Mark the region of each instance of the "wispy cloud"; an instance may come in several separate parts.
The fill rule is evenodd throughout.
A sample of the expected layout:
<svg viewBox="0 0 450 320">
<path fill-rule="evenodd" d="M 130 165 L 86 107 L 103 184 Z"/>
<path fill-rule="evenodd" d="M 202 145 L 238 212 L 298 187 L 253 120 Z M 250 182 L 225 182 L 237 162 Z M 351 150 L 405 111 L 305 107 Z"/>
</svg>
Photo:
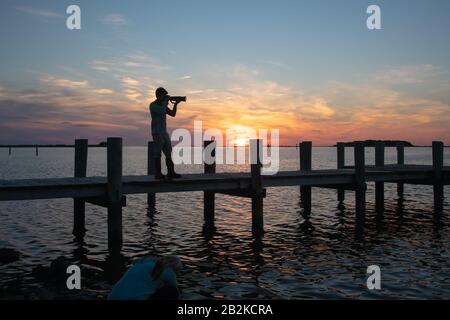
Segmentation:
<svg viewBox="0 0 450 320">
<path fill-rule="evenodd" d="M 111 89 L 105 88 L 101 88 L 97 89 L 95 89 L 92 91 L 96 94 L 103 95 L 109 95 L 114 93 L 115 92 Z"/>
<path fill-rule="evenodd" d="M 47 85 L 70 89 L 85 88 L 88 86 L 89 82 L 86 80 L 73 80 L 60 78 L 56 78 L 51 76 L 47 76 L 45 77 L 40 79 L 42 83 L 43 82 L 49 84 Z"/>
<path fill-rule="evenodd" d="M 437 76 L 441 74 L 441 70 L 436 66 L 429 64 L 424 64 L 420 65 L 395 66 L 385 69 L 379 72 L 375 76 L 375 80 L 386 84 L 401 85 L 412 85 L 419 84 L 423 83 L 433 77 Z"/>
<path fill-rule="evenodd" d="M 122 78 L 122 83 L 126 86 L 131 87 L 135 87 L 140 85 L 140 82 L 137 80 L 129 77 L 126 77 Z"/>
<path fill-rule="evenodd" d="M 284 68 L 285 66 L 285 64 L 279 61 L 269 60 L 263 60 L 265 61 L 261 61 L 261 63 L 267 65 L 280 68 Z"/>
<path fill-rule="evenodd" d="M 162 63 L 157 59 L 149 55 L 142 53 L 134 53 L 132 54 L 124 55 L 111 58 L 107 59 L 99 59 L 95 60 L 90 63 L 91 68 L 97 71 L 102 72 L 110 72 L 114 74 L 144 73 L 148 72 L 161 71 L 165 71 L 171 69 L 171 67 Z"/>
<path fill-rule="evenodd" d="M 103 72 L 107 72 L 111 71 L 111 70 L 110 66 L 107 65 L 109 64 L 103 61 L 97 61 L 99 60 L 95 61 L 94 61 L 90 64 L 92 69 L 98 71 Z"/>
<path fill-rule="evenodd" d="M 99 20 L 102 23 L 106 25 L 119 26 L 124 26 L 129 24 L 129 22 L 123 15 L 119 14 L 108 14 L 100 17 Z"/>
<path fill-rule="evenodd" d="M 110 79 L 117 83 L 118 88 L 117 92 L 121 92 L 123 96 L 129 101 L 133 101 L 135 109 L 147 104 L 150 99 L 153 99 L 155 89 L 167 81 L 157 77 L 160 76 L 167 76 L 166 72 L 172 68 L 162 63 L 159 60 L 143 52 L 138 51 L 132 53 L 111 58 L 105 59 L 98 59 L 91 62 L 90 67 L 94 70 L 102 74 L 102 77 Z"/>
<path fill-rule="evenodd" d="M 21 12 L 35 16 L 43 18 L 63 18 L 64 14 L 48 10 L 47 9 L 37 8 L 29 6 L 19 6 L 15 7 L 15 9 Z"/>
</svg>

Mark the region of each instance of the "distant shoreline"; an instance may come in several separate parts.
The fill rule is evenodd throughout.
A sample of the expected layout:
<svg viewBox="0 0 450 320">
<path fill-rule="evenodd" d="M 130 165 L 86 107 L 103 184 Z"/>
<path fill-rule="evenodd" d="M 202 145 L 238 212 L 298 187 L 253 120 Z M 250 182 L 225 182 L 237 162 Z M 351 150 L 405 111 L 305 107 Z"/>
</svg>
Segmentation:
<svg viewBox="0 0 450 320">
<path fill-rule="evenodd" d="M 16 145 L 13 144 L 9 145 L 0 145 L 0 148 L 37 148 L 35 147 L 42 148 L 72 148 L 76 147 L 72 144 L 72 145 L 59 144 L 53 145 L 55 144 L 50 145 L 36 144 L 25 144 L 21 145 L 15 144 Z M 106 147 L 106 145 L 96 144 L 94 145 L 88 145 L 88 147 Z"/>
<path fill-rule="evenodd" d="M 0 145 L 0 148 L 35 148 L 36 146 L 39 148 L 74 148 L 74 144 L 70 145 L 60 144 L 55 145 L 27 144 L 22 145 L 14 144 L 16 145 L 10 144 L 12 145 Z M 405 148 L 431 148 L 431 145 L 412 145 L 410 146 L 405 146 Z M 336 145 L 318 145 L 312 147 L 316 148 L 336 148 Z M 283 145 L 278 147 L 282 148 L 296 148 L 299 146 L 291 145 Z M 107 146 L 105 145 L 96 144 L 94 145 L 89 145 L 90 149 L 92 147 L 97 147 L 104 148 Z M 148 147 L 145 145 L 126 145 L 123 147 Z M 450 148 L 450 146 L 445 146 L 444 144 L 444 148 Z M 394 146 L 385 146 L 388 147 L 396 147 Z M 371 146 L 366 146 L 369 147 L 373 147 Z"/>
</svg>

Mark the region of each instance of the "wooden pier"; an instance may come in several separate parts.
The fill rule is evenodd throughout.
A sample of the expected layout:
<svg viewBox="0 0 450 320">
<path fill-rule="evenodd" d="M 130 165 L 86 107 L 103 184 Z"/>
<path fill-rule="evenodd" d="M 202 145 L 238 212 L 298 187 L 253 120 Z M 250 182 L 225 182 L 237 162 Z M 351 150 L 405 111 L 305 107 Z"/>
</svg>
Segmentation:
<svg viewBox="0 0 450 320">
<path fill-rule="evenodd" d="M 267 188 L 287 186 L 300 186 L 301 201 L 303 209 L 308 215 L 311 211 L 312 202 L 311 191 L 312 187 L 337 189 L 338 202 L 344 201 L 346 189 L 355 193 L 355 210 L 357 216 L 364 216 L 366 209 L 366 191 L 368 182 L 374 182 L 376 191 L 376 210 L 384 210 L 384 183 L 396 183 L 399 197 L 403 197 L 403 184 L 433 185 L 434 197 L 434 210 L 438 213 L 443 211 L 444 186 L 450 183 L 450 167 L 444 167 L 443 163 L 444 147 L 442 142 L 433 142 L 432 147 L 433 165 L 405 165 L 404 146 L 397 145 L 397 164 L 385 164 L 384 158 L 385 148 L 384 143 L 378 142 L 375 147 L 375 166 L 365 165 L 365 143 L 356 141 L 352 145 L 337 143 L 337 169 L 312 170 L 312 142 L 302 142 L 299 146 L 300 171 L 282 171 L 274 175 L 262 175 L 260 159 L 261 140 L 251 140 L 251 170 L 247 173 L 216 173 L 215 156 L 215 142 L 205 141 L 204 147 L 212 156 L 212 161 L 205 161 L 204 174 L 184 174 L 182 178 L 170 181 L 153 179 L 154 163 L 152 141 L 148 146 L 148 166 L 147 175 L 135 176 L 122 176 L 122 138 L 107 138 L 107 177 L 86 177 L 88 152 L 88 140 L 75 140 L 75 156 L 74 177 L 45 179 L 0 180 L 0 201 L 70 198 L 74 198 L 74 235 L 83 236 L 86 231 L 85 224 L 85 202 L 108 208 L 108 250 L 115 252 L 122 248 L 122 207 L 126 205 L 126 194 L 147 194 L 148 205 L 154 208 L 156 200 L 155 193 L 204 191 L 204 214 L 205 224 L 214 225 L 215 194 L 220 193 L 240 197 L 250 198 L 252 205 L 252 231 L 255 236 L 259 236 L 264 232 L 263 213 L 263 202 Z M 354 151 L 354 166 L 345 165 L 345 147 L 352 147 Z"/>
</svg>

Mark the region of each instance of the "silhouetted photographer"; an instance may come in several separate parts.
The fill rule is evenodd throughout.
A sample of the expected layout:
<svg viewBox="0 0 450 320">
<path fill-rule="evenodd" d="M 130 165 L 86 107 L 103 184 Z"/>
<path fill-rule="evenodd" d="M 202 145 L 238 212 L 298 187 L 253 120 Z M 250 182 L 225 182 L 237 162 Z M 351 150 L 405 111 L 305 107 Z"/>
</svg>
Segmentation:
<svg viewBox="0 0 450 320">
<path fill-rule="evenodd" d="M 181 178 L 181 176 L 175 172 L 171 154 L 172 153 L 172 149 L 170 137 L 167 131 L 166 118 L 166 114 L 172 117 L 176 117 L 178 102 L 186 101 L 186 97 L 171 97 L 164 88 L 160 87 L 155 91 L 156 100 L 149 105 L 152 120 L 151 125 L 154 146 L 155 168 L 155 179 L 163 179 L 166 177 L 162 174 L 161 167 L 161 150 L 164 154 L 168 172 L 167 177 L 170 178 Z M 168 106 L 169 102 L 173 103 L 173 107 L 171 110 Z"/>
</svg>

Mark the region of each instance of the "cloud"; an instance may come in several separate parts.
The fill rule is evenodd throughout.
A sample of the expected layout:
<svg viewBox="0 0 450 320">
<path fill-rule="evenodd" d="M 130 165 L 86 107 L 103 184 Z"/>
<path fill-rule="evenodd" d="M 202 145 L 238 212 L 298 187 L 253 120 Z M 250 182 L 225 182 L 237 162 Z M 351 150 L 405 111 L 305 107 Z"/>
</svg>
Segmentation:
<svg viewBox="0 0 450 320">
<path fill-rule="evenodd" d="M 96 94 L 103 95 L 107 95 L 112 94 L 115 92 L 111 89 L 103 88 L 98 88 L 100 89 L 95 89 L 92 91 Z"/>
<path fill-rule="evenodd" d="M 171 69 L 171 67 L 163 64 L 157 59 L 149 55 L 142 53 L 133 53 L 135 54 L 124 55 L 102 60 L 97 59 L 89 63 L 90 67 L 95 70 L 101 72 L 106 72 L 111 73 L 114 75 L 120 75 L 118 74 L 126 75 L 133 73 L 138 75 L 142 75 L 150 73 L 167 71 Z"/>
<path fill-rule="evenodd" d="M 109 68 L 108 64 L 103 61 L 95 61 L 91 63 L 91 68 L 97 71 L 103 72 L 107 72 L 111 71 L 110 66 Z"/>
<path fill-rule="evenodd" d="M 129 100 L 134 101 L 139 103 L 141 102 L 142 92 L 141 94 L 138 90 L 132 89 L 126 89 L 124 92 L 125 95 Z"/>
<path fill-rule="evenodd" d="M 303 100 L 299 103 L 298 112 L 304 120 L 307 116 L 310 120 L 315 119 L 328 119 L 335 115 L 335 110 L 328 103 L 325 99 L 318 97 L 313 97 L 306 100 Z"/>
<path fill-rule="evenodd" d="M 64 14 L 52 11 L 46 9 L 42 9 L 28 6 L 17 6 L 19 7 L 15 7 L 15 9 L 21 12 L 35 16 L 43 18 L 65 18 Z"/>
<path fill-rule="evenodd" d="M 137 80 L 129 77 L 124 77 L 123 79 L 122 77 L 122 82 L 124 85 L 130 87 L 128 86 L 136 87 L 134 86 L 139 86 L 140 84 L 141 83 Z"/>
<path fill-rule="evenodd" d="M 280 68 L 284 68 L 287 67 L 283 63 L 279 61 L 269 60 L 265 60 L 260 62 L 263 64 L 268 65 L 274 67 Z"/>
<path fill-rule="evenodd" d="M 0 138 L 0 143 L 71 143 L 77 137 L 89 138 L 93 143 L 103 141 L 108 136 L 122 136 L 126 139 L 128 144 L 142 144 L 148 140 L 146 128 L 148 127 L 148 116 L 146 112 L 133 110 L 121 100 L 114 97 L 97 99 L 91 92 L 101 92 L 106 93 L 106 89 L 94 89 L 93 91 L 82 89 L 84 94 L 75 96 L 67 95 L 63 88 L 53 87 L 47 90 L 21 90 L 5 88 L 0 97 L 0 130 L 2 134 Z"/>
<path fill-rule="evenodd" d="M 165 79 L 158 78 L 158 75 L 167 77 L 167 71 L 172 68 L 163 64 L 157 59 L 141 51 L 132 52 L 132 53 L 106 59 L 98 59 L 91 62 L 90 67 L 96 71 L 101 73 L 103 78 L 110 78 L 117 83 L 119 88 L 118 92 L 121 92 L 122 96 L 128 100 L 134 102 L 134 106 L 132 106 L 135 110 L 143 106 L 148 104 L 148 101 L 154 98 L 154 91 L 159 86 L 167 82 Z"/>
<path fill-rule="evenodd" d="M 84 88 L 88 87 L 89 82 L 86 80 L 72 80 L 68 79 L 56 78 L 49 76 L 43 78 L 41 78 L 40 81 L 46 83 L 51 86 L 61 87 L 64 88 L 71 89 Z"/>
<path fill-rule="evenodd" d="M 129 24 L 129 22 L 123 15 L 119 14 L 106 14 L 108 15 L 101 16 L 99 19 L 99 20 L 102 24 L 116 26 L 124 26 L 128 24 Z"/>
<path fill-rule="evenodd" d="M 424 64 L 420 65 L 395 66 L 385 69 L 375 74 L 375 80 L 382 83 L 394 85 L 414 85 L 423 83 L 430 80 L 432 78 L 437 76 L 442 73 L 438 67 L 430 64 Z"/>
<path fill-rule="evenodd" d="M 50 142 L 55 136 L 62 140 L 70 141 L 81 132 L 95 139 L 104 139 L 108 134 L 123 136 L 134 143 L 142 144 L 147 140 L 149 121 L 148 104 L 154 97 L 154 90 L 166 80 L 170 85 L 169 92 L 188 96 L 188 103 L 180 105 L 177 117 L 169 120 L 169 128 L 183 128 L 191 129 L 194 119 L 203 121 L 203 129 L 216 128 L 225 131 L 229 127 L 240 126 L 256 129 L 280 129 L 281 144 L 293 144 L 301 140 L 312 140 L 317 145 L 332 144 L 339 140 L 374 139 L 403 139 L 422 144 L 428 143 L 432 140 L 444 140 L 450 138 L 450 103 L 431 95 L 420 95 L 420 91 L 442 82 L 438 76 L 423 78 L 423 82 L 415 82 L 414 92 L 402 92 L 398 86 L 369 76 L 360 81 L 356 80 L 351 83 L 339 82 L 329 82 L 316 88 L 300 89 L 295 84 L 287 84 L 267 76 L 262 71 L 242 65 L 224 65 L 208 68 L 195 74 L 195 81 L 175 81 L 178 75 L 164 72 L 166 79 L 158 79 L 159 71 L 143 72 L 127 62 L 145 65 L 153 58 L 139 52 L 107 60 L 95 60 L 90 67 L 104 67 L 111 70 L 99 78 L 90 78 L 79 75 L 68 76 L 46 75 L 40 77 L 40 89 L 20 90 L 0 86 L 0 129 L 3 140 L 14 139 L 14 134 L 41 137 Z M 428 70 L 429 75 L 441 73 L 433 68 L 420 66 L 409 70 Z M 393 67 L 389 70 L 405 70 L 400 67 Z M 105 85 L 105 80 L 116 82 L 111 84 Z"/>
<path fill-rule="evenodd" d="M 377 138 L 410 140 L 417 143 L 428 143 L 433 139 L 444 140 L 450 138 L 450 129 L 445 123 L 450 121 L 450 103 L 442 100 L 436 95 L 421 95 L 419 90 L 403 92 L 391 84 L 369 76 L 362 80 L 349 83 L 330 82 L 317 88 L 300 89 L 293 84 L 288 86 L 273 79 L 265 79 L 265 74 L 258 70 L 241 65 L 233 66 L 208 67 L 208 76 L 196 75 L 196 82 L 192 82 L 185 92 L 188 96 L 189 108 L 181 108 L 183 116 L 196 116 L 196 120 L 204 120 L 204 127 L 220 128 L 222 130 L 234 125 L 241 125 L 254 128 L 280 128 L 282 143 L 292 144 L 301 139 L 313 140 L 318 144 L 332 144 L 340 140 L 347 140 Z M 422 72 L 421 82 L 415 82 L 423 92 L 428 88 L 435 88 L 437 84 L 443 85 L 439 76 L 443 73 L 439 69 L 431 66 L 418 66 L 407 68 L 391 68 L 395 70 L 415 70 L 408 75 L 418 75 Z M 219 87 L 211 89 L 204 89 L 216 82 Z M 199 83 L 203 79 L 210 80 Z"/>
</svg>

